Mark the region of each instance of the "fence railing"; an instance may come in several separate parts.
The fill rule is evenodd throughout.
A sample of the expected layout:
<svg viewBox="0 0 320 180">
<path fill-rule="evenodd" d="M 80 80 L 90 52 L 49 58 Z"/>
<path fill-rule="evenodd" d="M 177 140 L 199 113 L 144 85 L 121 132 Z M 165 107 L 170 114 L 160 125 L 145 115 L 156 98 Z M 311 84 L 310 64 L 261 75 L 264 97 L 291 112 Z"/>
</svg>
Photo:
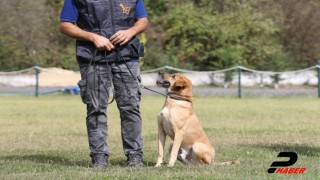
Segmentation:
<svg viewBox="0 0 320 180">
<path fill-rule="evenodd" d="M 169 66 L 165 66 L 151 70 L 141 71 L 141 74 L 148 74 L 155 73 L 160 71 L 164 71 L 177 72 L 191 74 L 201 73 L 205 73 L 209 74 L 213 76 L 215 74 L 222 74 L 234 71 L 236 71 L 235 75 L 236 73 L 237 78 L 232 78 L 237 87 L 237 92 L 238 98 L 242 98 L 243 94 L 242 95 L 243 81 L 245 77 L 244 71 L 246 73 L 252 73 L 259 74 L 262 76 L 273 76 L 275 77 L 283 75 L 293 74 L 306 72 L 307 71 L 316 70 L 317 74 L 317 84 L 318 96 L 320 99 L 320 61 L 317 62 L 319 63 L 315 66 L 303 69 L 301 69 L 294 71 L 281 72 L 265 71 L 261 71 L 248 68 L 244 67 L 240 64 L 234 67 L 232 67 L 225 69 L 213 71 L 196 71 L 181 69 Z M 34 67 L 23 70 L 10 72 L 0 72 L 0 86 L 1 84 L 1 80 L 2 76 L 8 75 L 11 76 L 24 73 L 27 72 L 34 71 L 35 85 L 34 94 L 35 98 L 42 94 L 48 94 L 46 93 L 39 93 L 39 74 L 42 72 L 46 72 L 47 70 L 46 68 L 42 68 L 38 66 L 34 66 Z"/>
</svg>

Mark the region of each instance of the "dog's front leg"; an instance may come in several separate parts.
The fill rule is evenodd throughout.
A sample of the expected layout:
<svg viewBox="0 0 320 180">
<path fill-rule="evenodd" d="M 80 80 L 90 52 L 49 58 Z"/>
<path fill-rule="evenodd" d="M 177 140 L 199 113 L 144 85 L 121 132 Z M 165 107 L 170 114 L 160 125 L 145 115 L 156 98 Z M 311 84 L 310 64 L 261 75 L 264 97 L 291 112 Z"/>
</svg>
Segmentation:
<svg viewBox="0 0 320 180">
<path fill-rule="evenodd" d="M 175 162 L 177 159 L 179 148 L 180 148 L 183 137 L 183 133 L 180 131 L 179 131 L 175 132 L 175 133 L 172 149 L 170 153 L 170 158 L 169 162 L 168 167 L 173 167 Z"/>
<path fill-rule="evenodd" d="M 160 167 L 162 165 L 164 157 L 164 153 L 165 143 L 166 135 L 163 129 L 163 127 L 160 121 L 158 121 L 158 157 L 157 162 L 155 166 L 158 167 Z"/>
</svg>

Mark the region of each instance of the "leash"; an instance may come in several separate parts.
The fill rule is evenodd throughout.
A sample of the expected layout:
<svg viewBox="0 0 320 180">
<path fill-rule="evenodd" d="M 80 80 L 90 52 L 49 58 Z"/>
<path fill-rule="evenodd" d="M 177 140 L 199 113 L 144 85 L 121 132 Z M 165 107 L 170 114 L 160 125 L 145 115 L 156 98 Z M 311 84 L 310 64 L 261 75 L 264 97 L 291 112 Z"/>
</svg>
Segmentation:
<svg viewBox="0 0 320 180">
<path fill-rule="evenodd" d="M 167 97 L 167 95 L 163 93 L 153 90 L 144 86 L 133 73 L 129 67 L 126 60 L 124 59 L 122 55 L 118 49 L 116 49 L 113 51 L 117 53 L 117 54 L 124 63 L 128 70 L 130 74 L 134 79 L 134 80 L 140 88 L 150 91 L 157 94 L 161 95 L 165 97 Z M 106 65 L 108 69 L 108 74 L 109 74 L 108 78 L 110 82 L 113 95 L 111 101 L 107 103 L 109 104 L 113 103 L 115 99 L 115 90 L 113 85 L 111 69 L 108 64 L 108 61 L 106 61 Z M 92 58 L 89 63 L 88 67 L 86 71 L 86 79 L 90 68 L 90 67 L 92 64 L 92 62 L 95 68 L 95 62 L 94 60 L 97 54 L 98 50 L 96 49 L 93 54 Z M 106 56 L 106 51 L 105 53 L 105 58 Z M 108 87 L 107 90 L 108 92 Z M 95 76 L 94 77 L 95 79 Z M 100 79 L 100 76 L 99 77 Z M 95 83 L 94 84 L 95 86 Z M 88 89 L 88 86 L 87 87 Z"/>
<path fill-rule="evenodd" d="M 131 75 L 140 88 L 145 89 L 154 93 L 156 93 L 165 97 L 169 97 L 173 99 L 178 100 L 186 101 L 191 103 L 193 102 L 188 99 L 189 98 L 191 97 L 188 96 L 183 96 L 176 94 L 172 93 L 164 94 L 160 92 L 156 91 L 146 87 L 139 81 L 137 77 L 135 77 L 128 65 L 126 61 L 123 57 L 121 53 L 120 53 L 118 49 L 115 49 L 115 51 L 125 64 Z"/>
<path fill-rule="evenodd" d="M 146 87 L 143 85 L 133 73 L 129 67 L 126 60 L 124 59 L 122 55 L 118 49 L 116 49 L 114 50 L 124 63 L 128 70 L 130 74 L 134 79 L 134 80 L 140 88 L 150 91 L 157 94 L 161 95 L 165 97 L 169 97 L 173 99 L 180 100 L 182 100 L 190 102 L 192 101 L 186 100 L 186 99 L 181 97 L 180 95 L 171 93 L 167 94 L 162 93 Z M 110 104 L 114 102 L 115 97 L 115 91 L 112 80 L 112 76 L 111 69 L 108 68 L 108 63 L 106 60 L 106 65 L 108 69 L 109 79 L 113 93 L 112 100 L 107 104 Z M 96 55 L 98 50 L 95 50 L 93 57 L 90 62 L 86 73 L 87 74 L 92 63 L 93 60 L 93 62 L 95 67 L 95 63 L 94 59 Z M 105 55 L 106 57 L 106 54 Z"/>
<path fill-rule="evenodd" d="M 111 69 L 109 69 L 109 66 L 107 61 L 106 60 L 106 65 L 108 70 L 107 70 L 109 75 L 108 78 L 110 82 L 111 87 L 113 95 L 111 101 L 107 103 L 109 104 L 113 103 L 115 99 L 115 91 L 112 80 L 112 76 Z M 94 60 L 98 51 L 97 48 L 94 52 L 94 53 L 91 60 L 90 61 L 88 67 L 86 71 L 86 78 L 87 80 L 87 76 L 90 69 L 90 67 L 93 61 L 94 67 L 95 69 L 96 65 L 95 67 L 95 62 Z M 94 83 L 95 81 L 95 75 L 94 77 Z M 108 88 L 105 89 L 108 91 Z M 100 76 L 97 77 L 100 78 Z M 88 88 L 88 86 L 85 87 Z M 95 87 L 95 82 L 94 85 Z M 106 57 L 106 54 L 105 55 Z"/>
<path fill-rule="evenodd" d="M 156 93 L 163 96 L 167 97 L 167 95 L 160 92 L 158 92 L 149 88 L 145 87 L 142 83 L 138 81 L 137 77 L 134 76 L 126 61 L 123 57 L 119 50 L 117 49 L 115 49 L 115 51 L 125 64 L 131 75 L 140 88 L 145 89 L 152 92 Z M 110 70 L 108 70 L 109 75 L 110 79 L 109 78 L 113 91 L 113 96 L 111 102 L 107 103 L 110 104 L 114 101 L 115 94 L 115 90 L 113 85 L 112 78 L 111 67 Z M 97 48 L 94 52 L 93 56 L 89 64 L 86 74 L 86 76 L 88 72 L 91 64 L 95 57 L 98 51 Z M 90 27 L 93 29 L 94 29 L 90 21 L 89 23 Z M 106 66 L 108 66 L 108 63 L 106 59 Z M 100 35 L 102 34 L 101 31 L 101 27 L 100 30 Z M 100 28 L 100 21 L 98 21 L 99 25 Z M 106 56 L 106 51 L 105 53 L 105 58 Z"/>
<path fill-rule="evenodd" d="M 110 82 L 110 84 L 112 91 L 113 94 L 112 99 L 108 104 L 110 104 L 114 102 L 115 98 L 115 89 L 113 83 L 113 79 L 112 81 L 113 77 L 112 72 L 111 73 L 111 68 L 108 64 L 107 60 L 106 59 L 106 63 L 108 74 L 109 74 L 108 78 Z M 106 50 L 105 52 L 105 59 L 106 57 Z"/>
<path fill-rule="evenodd" d="M 129 71 L 131 75 L 134 79 L 136 83 L 137 83 L 140 88 L 150 91 L 154 93 L 156 93 L 163 96 L 167 97 L 167 95 L 157 91 L 151 89 L 146 87 L 139 81 L 137 77 L 135 77 L 128 65 L 126 61 L 123 57 L 119 50 L 117 49 L 113 50 L 115 51 L 124 63 Z"/>
</svg>

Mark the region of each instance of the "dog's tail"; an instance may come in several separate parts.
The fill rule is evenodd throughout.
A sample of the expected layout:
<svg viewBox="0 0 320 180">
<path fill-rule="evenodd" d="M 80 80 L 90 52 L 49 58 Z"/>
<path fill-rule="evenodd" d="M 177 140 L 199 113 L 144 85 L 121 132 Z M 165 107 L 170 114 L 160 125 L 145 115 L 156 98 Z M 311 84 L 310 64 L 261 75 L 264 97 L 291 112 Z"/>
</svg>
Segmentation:
<svg viewBox="0 0 320 180">
<path fill-rule="evenodd" d="M 230 160 L 232 161 L 220 162 L 214 162 L 210 165 L 217 166 L 222 166 L 235 165 L 240 164 L 240 161 L 238 160 Z"/>
</svg>

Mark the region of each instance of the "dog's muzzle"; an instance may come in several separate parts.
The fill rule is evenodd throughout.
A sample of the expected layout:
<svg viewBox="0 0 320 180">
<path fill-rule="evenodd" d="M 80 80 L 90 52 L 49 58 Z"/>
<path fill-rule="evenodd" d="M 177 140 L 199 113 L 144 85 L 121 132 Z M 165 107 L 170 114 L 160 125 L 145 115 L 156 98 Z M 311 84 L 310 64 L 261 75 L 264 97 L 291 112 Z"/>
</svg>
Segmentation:
<svg viewBox="0 0 320 180">
<path fill-rule="evenodd" d="M 170 82 L 166 80 L 158 80 L 157 79 L 156 84 L 161 87 L 168 88 L 170 87 Z"/>
</svg>

